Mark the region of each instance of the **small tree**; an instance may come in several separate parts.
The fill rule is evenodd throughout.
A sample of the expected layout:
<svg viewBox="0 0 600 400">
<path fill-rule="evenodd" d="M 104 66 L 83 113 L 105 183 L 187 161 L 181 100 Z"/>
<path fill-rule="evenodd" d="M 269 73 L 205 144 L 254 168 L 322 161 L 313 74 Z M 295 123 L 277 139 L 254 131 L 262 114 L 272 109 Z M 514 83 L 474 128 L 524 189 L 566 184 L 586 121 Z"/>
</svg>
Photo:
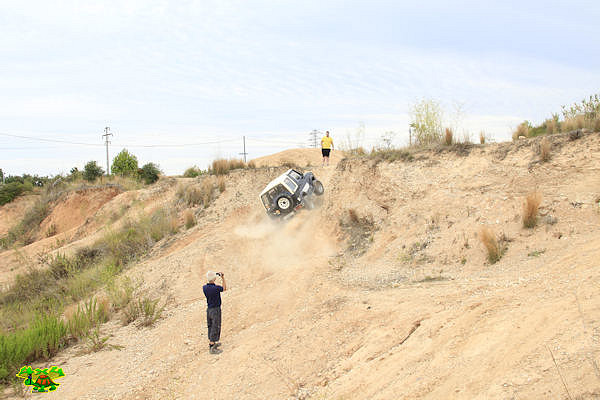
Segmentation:
<svg viewBox="0 0 600 400">
<path fill-rule="evenodd" d="M 95 162 L 97 161 L 90 161 L 85 165 L 83 173 L 83 178 L 88 181 L 91 182 L 95 181 L 96 179 L 100 177 L 104 174 L 104 170 Z"/>
<path fill-rule="evenodd" d="M 139 171 L 139 175 L 142 180 L 147 184 L 151 184 L 155 182 L 159 179 L 159 174 L 162 173 L 157 165 L 153 163 L 146 163 Z"/>
<path fill-rule="evenodd" d="M 410 111 L 411 119 L 411 124 L 415 137 L 415 144 L 423 145 L 441 142 L 442 136 L 442 120 L 443 112 L 441 106 L 437 101 L 430 99 L 423 99 L 412 106 Z"/>
<path fill-rule="evenodd" d="M 134 175 L 138 170 L 138 162 L 137 157 L 130 153 L 124 148 L 113 160 L 112 164 L 111 169 L 114 174 L 123 175 Z"/>
</svg>

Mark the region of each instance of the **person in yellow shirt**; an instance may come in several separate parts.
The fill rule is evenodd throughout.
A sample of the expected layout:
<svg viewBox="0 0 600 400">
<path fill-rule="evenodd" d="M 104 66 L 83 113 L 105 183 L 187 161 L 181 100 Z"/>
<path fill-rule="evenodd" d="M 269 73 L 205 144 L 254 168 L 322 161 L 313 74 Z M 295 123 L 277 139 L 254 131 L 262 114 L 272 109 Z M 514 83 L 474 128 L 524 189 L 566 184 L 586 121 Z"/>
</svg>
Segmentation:
<svg viewBox="0 0 600 400">
<path fill-rule="evenodd" d="M 329 160 L 330 152 L 334 149 L 333 140 L 330 136 L 329 130 L 328 132 L 327 130 L 325 135 L 321 140 L 322 153 L 323 159 L 322 164 L 323 166 L 327 165 L 328 167 L 329 163 Z"/>
</svg>

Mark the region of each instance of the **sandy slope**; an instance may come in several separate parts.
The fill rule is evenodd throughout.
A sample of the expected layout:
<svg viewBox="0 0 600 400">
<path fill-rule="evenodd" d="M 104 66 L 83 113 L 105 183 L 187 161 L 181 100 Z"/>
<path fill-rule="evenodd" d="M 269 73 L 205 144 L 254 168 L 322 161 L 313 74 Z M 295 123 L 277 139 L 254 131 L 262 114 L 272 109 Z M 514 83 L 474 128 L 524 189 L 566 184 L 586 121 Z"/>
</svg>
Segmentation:
<svg viewBox="0 0 600 400">
<path fill-rule="evenodd" d="M 263 185 L 283 170 L 274 168 L 234 172 L 228 176 L 227 188 L 212 207 L 198 212 L 199 225 L 156 249 L 149 259 L 131 269 L 132 276 L 145 276 L 145 292 L 171 298 L 165 317 L 153 328 L 140 329 L 111 322 L 105 328 L 124 349 L 77 356 L 78 347 L 67 349 L 47 364 L 62 366 L 67 375 L 58 391 L 44 396 L 50 399 L 274 399 L 297 398 L 326 399 L 567 399 L 559 370 L 574 398 L 589 399 L 600 397 L 600 309 L 599 292 L 600 218 L 597 202 L 600 189 L 600 136 L 592 133 L 573 143 L 561 135 L 553 136 L 553 159 L 540 165 L 534 152 L 536 141 L 473 147 L 466 156 L 450 151 L 423 151 L 412 162 L 380 163 L 362 159 L 339 162 L 336 168 L 312 168 L 327 188 L 322 208 L 302 213 L 281 227 L 265 219 L 256 198 Z M 225 272 L 231 289 L 224 294 L 223 354 L 214 357 L 207 353 L 202 273 L 213 265 Z M 508 249 L 499 263 L 488 265 L 476 234 L 483 224 L 508 237 Z M 519 219 L 523 195 L 537 188 L 544 196 L 539 227 L 525 231 Z M 350 209 L 374 224 L 349 246 L 347 223 Z M 166 194 L 148 198 L 163 202 Z"/>
<path fill-rule="evenodd" d="M 320 149 L 290 149 L 271 155 L 257 158 L 253 160 L 257 167 L 272 167 L 279 166 L 285 163 L 292 163 L 302 167 L 321 166 L 323 161 L 322 155 Z M 333 150 L 330 155 L 330 165 L 336 165 L 339 161 L 345 157 L 345 152 L 338 150 Z"/>
</svg>

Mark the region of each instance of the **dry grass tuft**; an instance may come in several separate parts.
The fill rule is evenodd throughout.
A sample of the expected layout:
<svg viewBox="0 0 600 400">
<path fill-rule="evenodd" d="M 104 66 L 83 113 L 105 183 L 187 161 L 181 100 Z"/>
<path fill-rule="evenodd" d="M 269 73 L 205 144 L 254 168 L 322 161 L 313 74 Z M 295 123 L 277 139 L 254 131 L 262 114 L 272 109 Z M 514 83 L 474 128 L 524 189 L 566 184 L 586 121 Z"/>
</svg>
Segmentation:
<svg viewBox="0 0 600 400">
<path fill-rule="evenodd" d="M 216 181 L 214 177 L 206 176 L 201 181 L 200 186 L 194 185 L 181 185 L 178 187 L 176 192 L 177 198 L 189 207 L 200 205 L 207 208 L 215 198 L 214 193 L 217 186 L 223 192 L 225 189 L 225 182 L 223 177 L 219 177 Z"/>
<path fill-rule="evenodd" d="M 219 189 L 220 193 L 222 193 L 225 191 L 226 187 L 225 179 L 223 176 L 219 176 L 217 180 L 217 185 Z"/>
<path fill-rule="evenodd" d="M 224 175 L 228 173 L 232 170 L 238 169 L 242 169 L 246 167 L 246 164 L 240 159 L 217 159 L 212 162 L 212 164 L 210 169 L 210 173 L 214 175 Z"/>
<path fill-rule="evenodd" d="M 547 119 L 544 124 L 545 124 L 546 128 L 546 133 L 548 134 L 552 134 L 558 132 L 558 123 L 556 119 L 550 118 L 552 119 Z"/>
<path fill-rule="evenodd" d="M 184 222 L 186 229 L 190 229 L 191 227 L 195 226 L 197 222 L 194 214 L 192 210 L 187 210 L 184 214 Z"/>
<path fill-rule="evenodd" d="M 538 213 L 539 206 L 542 200 L 542 195 L 538 191 L 528 194 L 523 204 L 523 212 L 522 216 L 523 226 L 526 228 L 533 228 L 537 225 Z"/>
<path fill-rule="evenodd" d="M 586 124 L 585 116 L 581 114 L 575 116 L 570 118 L 566 118 L 561 124 L 560 129 L 561 127 L 561 132 L 568 132 L 584 128 Z"/>
<path fill-rule="evenodd" d="M 449 128 L 445 128 L 445 137 L 444 141 L 447 146 L 448 146 L 452 145 L 453 141 L 453 133 L 451 129 Z"/>
<path fill-rule="evenodd" d="M 247 167 L 247 168 L 251 169 L 255 169 L 257 168 L 256 163 L 254 160 L 252 160 L 248 162 Z"/>
<path fill-rule="evenodd" d="M 206 208 L 210 205 L 210 204 L 212 200 L 214 188 L 214 184 L 212 180 L 213 179 L 206 179 L 202 181 L 199 192 L 200 192 L 201 199 L 201 203 L 205 209 Z"/>
<path fill-rule="evenodd" d="M 529 131 L 529 126 L 527 122 L 522 122 L 516 129 L 513 133 L 512 138 L 512 139 L 517 141 L 520 136 L 528 137 Z"/>
<path fill-rule="evenodd" d="M 540 161 L 545 162 L 547 162 L 550 158 L 551 148 L 551 144 L 549 140 L 545 137 L 541 140 L 540 145 Z"/>
<path fill-rule="evenodd" d="M 479 135 L 479 138 L 480 144 L 485 144 L 486 140 L 486 136 L 484 131 L 481 131 Z"/>
<path fill-rule="evenodd" d="M 481 242 L 484 246 L 487 252 L 487 257 L 490 264 L 494 264 L 501 259 L 503 252 L 503 250 L 494 232 L 488 227 L 483 227 L 479 233 L 479 238 Z"/>
</svg>

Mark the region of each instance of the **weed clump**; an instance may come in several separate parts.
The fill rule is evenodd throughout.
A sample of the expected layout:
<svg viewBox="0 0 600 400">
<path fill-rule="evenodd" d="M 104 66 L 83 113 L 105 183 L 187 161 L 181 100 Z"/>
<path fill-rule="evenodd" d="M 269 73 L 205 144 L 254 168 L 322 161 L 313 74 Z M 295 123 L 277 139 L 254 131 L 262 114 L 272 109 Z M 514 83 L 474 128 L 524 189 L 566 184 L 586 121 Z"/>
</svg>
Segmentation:
<svg viewBox="0 0 600 400">
<path fill-rule="evenodd" d="M 483 227 L 479 233 L 479 238 L 481 242 L 486 250 L 487 254 L 487 258 L 490 264 L 493 264 L 500 260 L 505 250 L 503 243 L 501 243 L 505 240 L 499 241 L 492 229 L 488 227 Z"/>
<path fill-rule="evenodd" d="M 178 199 L 189 207 L 202 206 L 203 208 L 207 208 L 215 198 L 215 189 L 218 188 L 221 192 L 225 190 L 225 180 L 217 180 L 217 185 L 216 185 L 213 177 L 205 177 L 200 184 L 200 186 L 194 185 L 187 185 L 189 186 L 180 185 L 176 193 Z"/>
<path fill-rule="evenodd" d="M 222 193 L 224 192 L 226 188 L 226 184 L 225 179 L 223 176 L 219 176 L 217 180 L 217 185 L 220 193 Z"/>
<path fill-rule="evenodd" d="M 189 229 L 196 225 L 197 221 L 192 210 L 187 210 L 184 214 L 184 224 L 186 229 Z"/>
<path fill-rule="evenodd" d="M 107 300 L 103 298 L 99 304 L 96 298 L 91 298 L 90 300 L 79 306 L 75 312 L 66 312 L 65 316 L 67 323 L 67 329 L 70 336 L 78 340 L 85 338 L 91 328 L 99 325 L 109 320 L 110 316 L 110 308 Z"/>
<path fill-rule="evenodd" d="M 541 162 L 545 162 L 549 161 L 550 157 L 551 149 L 551 144 L 549 140 L 545 137 L 541 140 L 539 149 L 540 155 L 540 160 Z"/>
<path fill-rule="evenodd" d="M 138 320 L 138 327 L 144 327 L 151 326 L 161 317 L 166 305 L 159 306 L 159 299 L 152 299 L 148 297 L 143 297 L 137 301 L 131 302 L 123 311 L 121 321 L 123 325 L 127 325 L 137 320 Z"/>
<path fill-rule="evenodd" d="M 240 159 L 217 159 L 213 161 L 209 170 L 210 174 L 215 175 L 224 175 L 228 173 L 232 170 L 238 169 L 242 169 L 246 167 L 246 164 Z"/>
<path fill-rule="evenodd" d="M 374 160 L 377 162 L 385 161 L 388 162 L 402 161 L 409 162 L 414 160 L 412 153 L 407 150 L 403 149 L 395 149 L 378 149 L 374 150 L 369 154 L 369 158 Z"/>
<path fill-rule="evenodd" d="M 534 228 L 537 224 L 538 216 L 538 212 L 539 206 L 542 200 L 542 195 L 538 192 L 528 194 L 523 204 L 522 222 L 524 227 L 529 229 Z"/>
<path fill-rule="evenodd" d="M 451 129 L 449 128 L 445 128 L 445 136 L 444 141 L 445 145 L 449 146 L 452 145 L 453 141 L 453 133 Z"/>
</svg>

